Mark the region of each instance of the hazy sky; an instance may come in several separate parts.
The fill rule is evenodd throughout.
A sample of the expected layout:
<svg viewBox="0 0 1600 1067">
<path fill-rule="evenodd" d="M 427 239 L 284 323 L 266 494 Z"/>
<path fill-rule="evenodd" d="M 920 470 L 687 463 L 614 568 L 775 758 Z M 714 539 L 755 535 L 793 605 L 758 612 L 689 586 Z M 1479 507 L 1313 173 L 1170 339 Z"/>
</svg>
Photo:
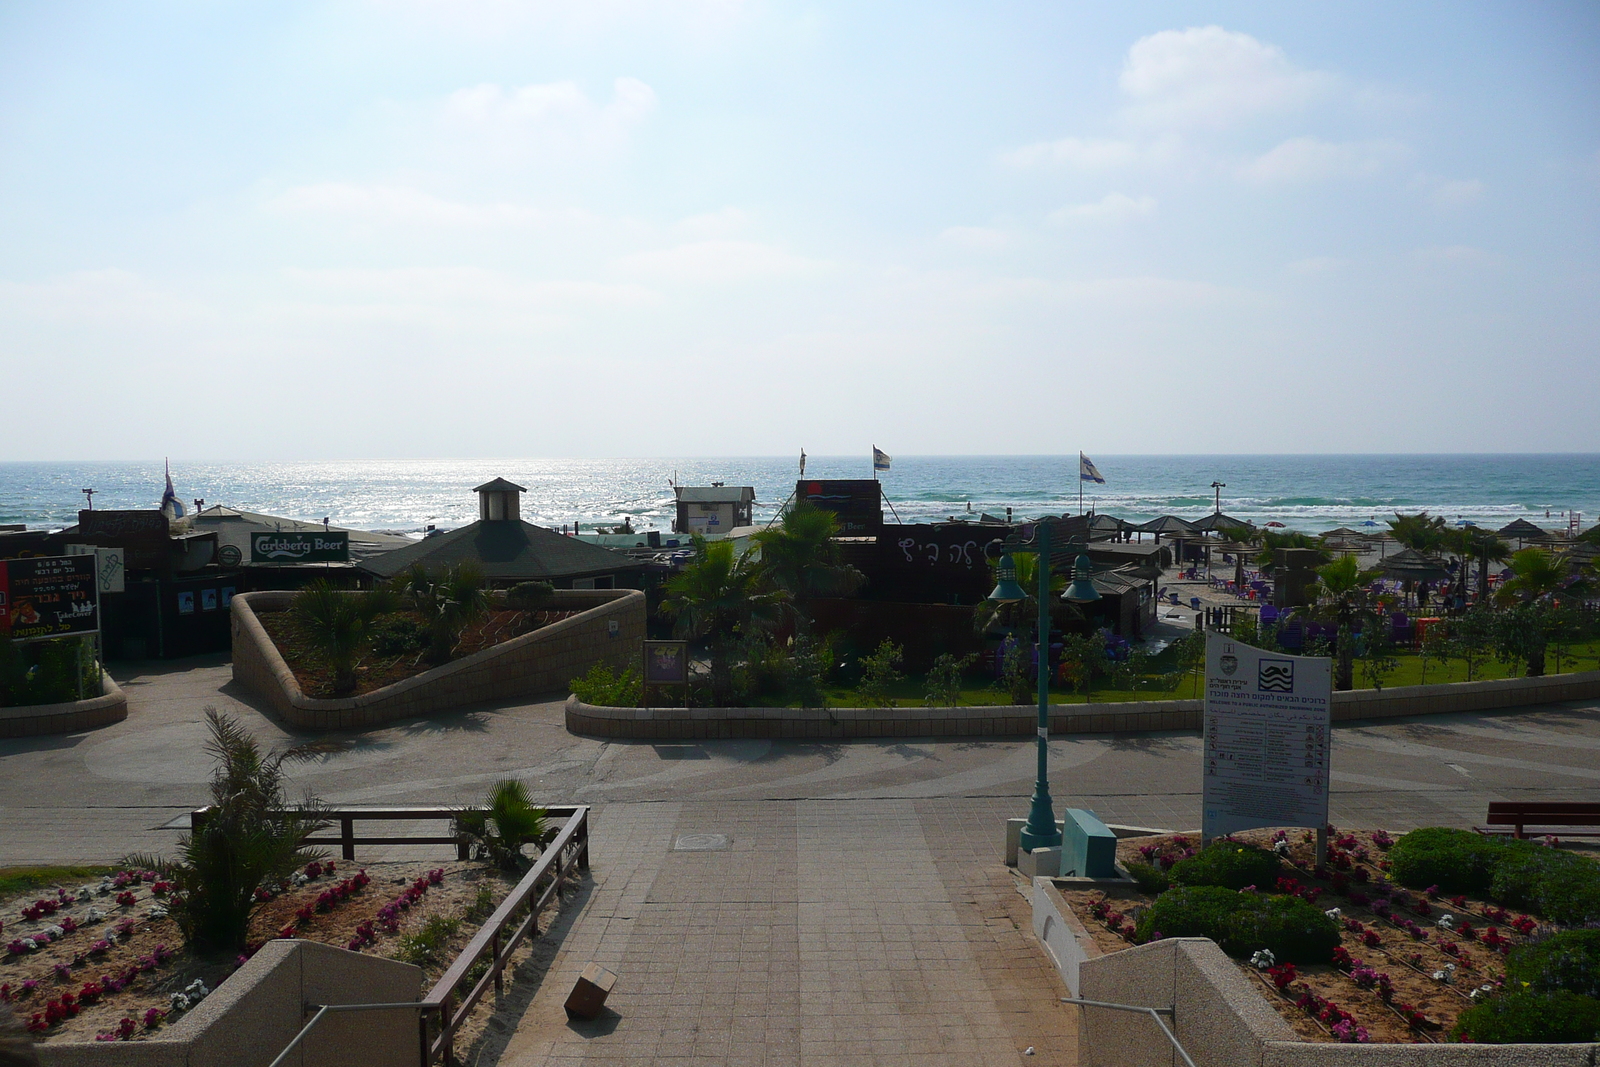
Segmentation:
<svg viewBox="0 0 1600 1067">
<path fill-rule="evenodd" d="M 753 0 L 354 0 L 342 3 L 11 3 L 0 7 L 0 459 L 715 454 L 976 453 L 1600 450 L 1600 5 L 1593 3 L 812 3 Z"/>
</svg>

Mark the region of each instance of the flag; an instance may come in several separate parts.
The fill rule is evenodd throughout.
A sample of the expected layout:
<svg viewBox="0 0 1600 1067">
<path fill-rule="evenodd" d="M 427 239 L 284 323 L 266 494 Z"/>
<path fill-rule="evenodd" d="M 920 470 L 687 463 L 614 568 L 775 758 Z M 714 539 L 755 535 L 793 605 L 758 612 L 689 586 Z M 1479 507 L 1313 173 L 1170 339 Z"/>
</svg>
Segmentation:
<svg viewBox="0 0 1600 1067">
<path fill-rule="evenodd" d="M 184 506 L 176 496 L 170 472 L 170 461 L 166 462 L 166 470 L 165 490 L 160 503 L 159 510 L 166 514 L 169 520 L 181 518 L 186 514 Z"/>
<path fill-rule="evenodd" d="M 890 470 L 892 461 L 890 456 L 873 445 L 873 468 L 875 472 L 882 471 Z"/>
<path fill-rule="evenodd" d="M 1080 451 L 1080 481 L 1087 481 L 1099 484 L 1104 484 L 1105 480 L 1091 460 Z"/>
</svg>

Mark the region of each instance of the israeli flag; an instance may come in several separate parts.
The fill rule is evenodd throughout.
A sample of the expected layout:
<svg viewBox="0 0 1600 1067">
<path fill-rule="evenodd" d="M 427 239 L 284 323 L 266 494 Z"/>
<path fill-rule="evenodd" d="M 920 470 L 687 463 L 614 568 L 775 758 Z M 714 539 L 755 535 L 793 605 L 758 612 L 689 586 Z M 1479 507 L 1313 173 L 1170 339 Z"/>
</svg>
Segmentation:
<svg viewBox="0 0 1600 1067">
<path fill-rule="evenodd" d="M 165 490 L 159 508 L 171 520 L 184 517 L 186 513 L 184 505 L 177 499 L 170 472 L 170 460 L 166 465 L 166 477 Z"/>
<path fill-rule="evenodd" d="M 1092 482 L 1099 484 L 1105 484 L 1105 480 L 1092 461 L 1080 451 L 1080 480 Z"/>
<path fill-rule="evenodd" d="M 890 456 L 879 449 L 874 444 L 873 449 L 873 468 L 875 472 L 882 471 L 890 470 L 892 461 Z"/>
</svg>

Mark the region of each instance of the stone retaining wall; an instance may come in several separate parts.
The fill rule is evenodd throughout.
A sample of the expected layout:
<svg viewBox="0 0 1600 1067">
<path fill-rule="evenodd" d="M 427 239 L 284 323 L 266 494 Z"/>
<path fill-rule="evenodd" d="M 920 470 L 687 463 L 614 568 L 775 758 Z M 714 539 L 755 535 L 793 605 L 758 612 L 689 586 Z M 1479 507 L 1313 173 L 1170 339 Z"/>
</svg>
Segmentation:
<svg viewBox="0 0 1600 1067">
<path fill-rule="evenodd" d="M 254 592 L 233 597 L 231 607 L 233 642 L 233 679 L 266 699 L 280 716 L 295 726 L 317 729 L 367 728 L 397 719 L 419 717 L 452 708 L 489 701 L 528 698 L 566 689 L 571 679 L 603 661 L 618 669 L 638 664 L 645 627 L 645 596 L 634 590 L 556 590 L 554 608 L 582 611 L 574 616 L 375 691 L 352 698 L 324 699 L 307 697 L 261 623 L 258 613 L 287 610 L 294 592 Z"/>
<path fill-rule="evenodd" d="M 86 700 L 45 705 L 10 707 L 0 707 L 0 738 L 70 733 L 111 724 L 125 719 L 128 713 L 126 696 L 109 675 L 102 670 L 103 695 Z"/>
<path fill-rule="evenodd" d="M 1038 709 L 1033 705 L 945 708 L 615 708 L 587 705 L 570 696 L 566 708 L 567 729 L 578 735 L 639 739 L 828 738 L 1034 736 Z M 1600 697 L 1600 670 L 1552 676 L 1334 693 L 1332 715 L 1334 722 L 1416 715 L 1492 710 Z M 1138 732 L 1160 730 L 1197 730 L 1201 727 L 1202 700 L 1187 699 L 1050 706 L 1051 734 Z"/>
<path fill-rule="evenodd" d="M 275 940 L 269 942 L 207 998 L 172 1025 L 144 1040 L 129 1042 L 45 1042 L 37 1047 L 41 1067 L 266 1067 L 286 1047 L 315 1011 L 306 1005 L 409 1002 L 420 1000 L 422 972 L 418 967 L 308 941 Z M 417 1010 L 389 1009 L 369 1012 L 344 1012 L 327 1015 L 287 1061 L 288 1067 L 343 1067 L 353 1064 L 375 1067 L 414 1067 L 420 1061 Z"/>
<path fill-rule="evenodd" d="M 1081 961 L 1077 968 L 1082 998 L 1106 1002 L 1175 1009 L 1170 1025 L 1197 1067 L 1525 1067 L 1593 1067 L 1600 1045 L 1344 1044 L 1301 1041 L 1274 1008 L 1212 940 L 1201 938 L 1172 938 Z M 1180 1062 L 1168 1040 L 1148 1015 L 1080 1006 L 1079 1067 L 1167 1067 Z"/>
</svg>

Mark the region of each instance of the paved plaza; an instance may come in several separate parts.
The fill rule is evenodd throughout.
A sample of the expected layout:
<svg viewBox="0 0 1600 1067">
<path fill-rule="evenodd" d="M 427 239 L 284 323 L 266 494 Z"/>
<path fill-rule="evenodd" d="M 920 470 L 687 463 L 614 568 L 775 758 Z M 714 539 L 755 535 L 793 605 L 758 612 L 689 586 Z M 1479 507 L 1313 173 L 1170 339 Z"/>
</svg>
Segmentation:
<svg viewBox="0 0 1600 1067">
<path fill-rule="evenodd" d="M 205 706 L 231 712 L 272 747 L 317 740 L 319 755 L 294 769 L 294 781 L 332 804 L 458 804 L 476 800 L 495 779 L 518 776 L 541 800 L 594 805 L 593 882 L 570 918 L 548 982 L 531 1001 L 507 1006 L 505 1036 L 483 1061 L 530 1067 L 584 1062 L 675 1064 L 1074 1064 L 1077 1012 L 1056 1002 L 1066 992 L 1029 933 L 1029 906 L 1000 860 L 1003 818 L 1025 814 L 1035 763 L 1030 740 L 607 742 L 568 735 L 559 700 L 470 711 L 356 734 L 310 735 L 286 730 L 236 687 L 220 657 L 118 671 L 132 710 L 124 723 L 78 735 L 0 740 L 0 864 L 113 860 L 125 853 L 170 848 L 189 810 L 206 801 Z M 1600 701 L 1494 714 L 1464 714 L 1341 726 L 1334 731 L 1332 817 L 1335 823 L 1391 828 L 1480 822 L 1489 800 L 1529 797 L 1600 800 Z M 1188 830 L 1199 825 L 1199 736 L 1194 731 L 1052 740 L 1052 782 L 1057 804 L 1090 808 L 1108 822 Z M 559 1006 L 573 974 L 592 959 L 619 974 L 609 1013 L 596 1024 L 569 1024 Z M 371 849 L 370 858 L 403 858 L 406 848 Z"/>
</svg>

